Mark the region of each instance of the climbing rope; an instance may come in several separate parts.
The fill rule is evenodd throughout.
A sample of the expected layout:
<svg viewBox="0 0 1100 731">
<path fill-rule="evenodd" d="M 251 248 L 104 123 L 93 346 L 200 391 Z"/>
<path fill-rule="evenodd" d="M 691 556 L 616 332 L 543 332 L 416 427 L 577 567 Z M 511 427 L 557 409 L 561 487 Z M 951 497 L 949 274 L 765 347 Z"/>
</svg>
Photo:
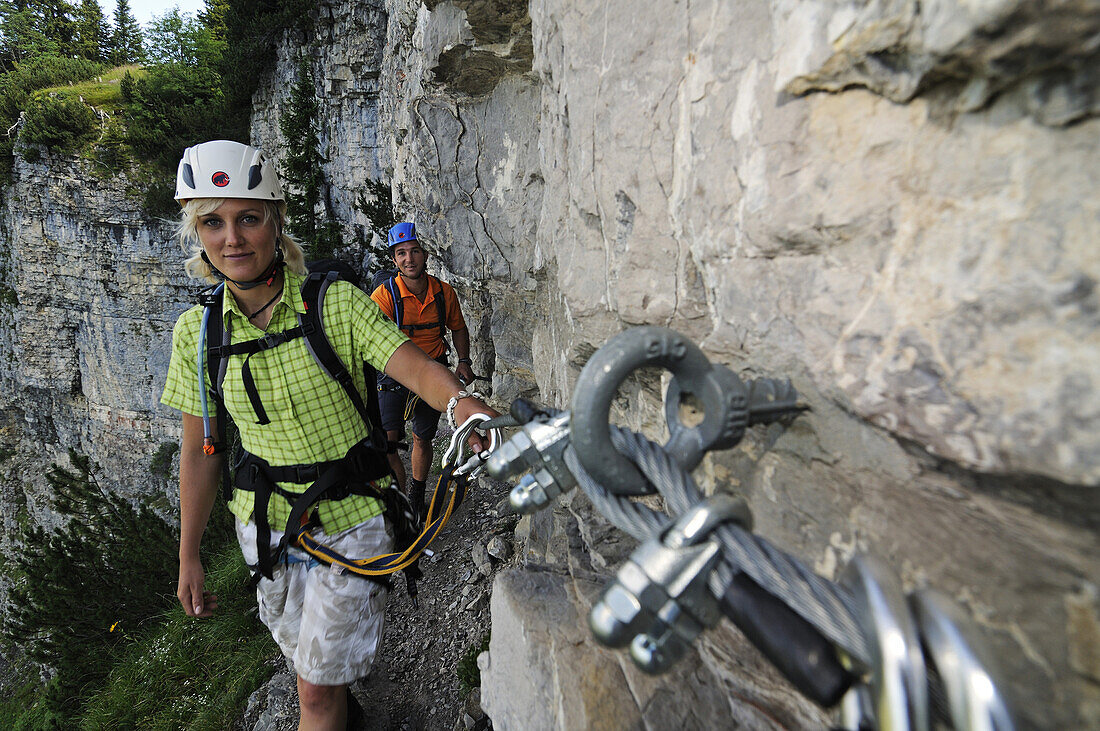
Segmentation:
<svg viewBox="0 0 1100 731">
<path fill-rule="evenodd" d="M 500 442 L 499 428 L 501 420 L 485 426 L 492 419 L 486 414 L 475 414 L 455 430 L 441 463 L 441 473 L 432 494 L 423 528 L 404 550 L 362 559 L 350 559 L 314 539 L 310 533 L 312 526 L 308 524 L 301 528 L 291 543 L 322 563 L 340 568 L 350 573 L 365 577 L 380 577 L 407 569 L 415 564 L 441 532 L 464 498 L 470 480 L 480 472 L 483 465 Z M 489 448 L 463 462 L 467 439 L 478 428 L 487 431 L 490 438 Z"/>
</svg>

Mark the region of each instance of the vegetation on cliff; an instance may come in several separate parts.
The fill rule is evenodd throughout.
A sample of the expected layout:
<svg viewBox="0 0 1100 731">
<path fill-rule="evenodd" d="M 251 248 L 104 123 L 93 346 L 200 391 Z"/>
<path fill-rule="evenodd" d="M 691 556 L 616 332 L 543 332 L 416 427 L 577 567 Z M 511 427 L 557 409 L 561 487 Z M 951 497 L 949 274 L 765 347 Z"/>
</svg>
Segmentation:
<svg viewBox="0 0 1100 731">
<path fill-rule="evenodd" d="M 7 133 L 0 137 L 0 174 L 10 175 L 15 147 L 23 142 L 25 154 L 33 158 L 41 145 L 63 152 L 76 152 L 99 163 L 99 169 L 109 176 L 132 164 L 139 170 L 138 183 L 150 212 L 165 212 L 172 206 L 170 180 L 183 147 L 202 139 L 224 138 L 247 141 L 251 96 L 272 62 L 277 41 L 287 29 L 306 25 L 315 0 L 206 0 L 205 10 L 195 18 L 174 8 L 142 28 L 135 21 L 127 0 L 120 0 L 110 24 L 95 0 L 84 0 L 78 5 L 62 0 L 6 0 L 0 3 L 0 124 Z"/>
<path fill-rule="evenodd" d="M 215 619 L 196 623 L 179 612 L 174 592 L 176 576 L 176 529 L 144 505 L 133 505 L 97 484 L 94 464 L 87 458 L 70 451 L 71 466 L 54 465 L 46 476 L 53 493 L 52 510 L 66 522 L 52 531 L 28 524 L 20 542 L 24 549 L 11 558 L 6 568 L 16 580 L 4 610 L 3 638 L 47 670 L 49 681 L 42 685 L 32 673 L 8 701 L 0 702 L 0 723 L 6 728 L 224 728 L 250 692 L 270 671 L 270 659 L 279 653 L 262 626 L 246 611 L 253 603 L 246 569 L 239 555 L 224 505 L 211 523 L 204 546 L 212 590 L 220 596 L 222 610 Z"/>
</svg>

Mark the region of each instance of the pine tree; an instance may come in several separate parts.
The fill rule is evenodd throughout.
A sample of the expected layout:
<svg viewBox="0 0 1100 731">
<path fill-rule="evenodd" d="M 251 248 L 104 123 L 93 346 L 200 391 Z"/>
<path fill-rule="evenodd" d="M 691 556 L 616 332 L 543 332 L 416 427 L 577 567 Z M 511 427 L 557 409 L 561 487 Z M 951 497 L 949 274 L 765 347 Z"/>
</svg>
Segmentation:
<svg viewBox="0 0 1100 731">
<path fill-rule="evenodd" d="M 134 17 L 130 7 L 129 0 L 118 0 L 113 17 L 114 27 L 111 41 L 112 63 L 119 65 L 142 62 L 145 58 L 141 28 Z"/>
<path fill-rule="evenodd" d="M 73 9 L 68 3 L 45 0 L 4 0 L 0 5 L 0 62 L 5 70 L 13 69 L 16 63 L 23 62 L 38 56 L 49 55 L 62 55 L 72 47 L 73 22 L 69 14 Z"/>
<path fill-rule="evenodd" d="M 100 62 L 107 61 L 110 43 L 110 30 L 97 0 L 82 0 L 76 11 L 76 33 L 74 47 L 76 54 L 89 60 Z"/>
<path fill-rule="evenodd" d="M 31 5 L 39 17 L 43 32 L 50 41 L 56 45 L 56 54 L 67 57 L 75 54 L 75 46 L 76 24 L 74 18 L 76 10 L 72 4 L 63 0 L 34 0 Z"/>
<path fill-rule="evenodd" d="M 0 63 L 4 71 L 12 70 L 16 63 L 41 52 L 46 46 L 46 38 L 37 25 L 33 12 L 26 6 L 26 2 L 13 2 L 6 0 L 0 3 Z"/>
<path fill-rule="evenodd" d="M 314 78 L 308 58 L 303 58 L 299 64 L 298 78 L 291 90 L 287 105 L 279 120 L 280 131 L 287 143 L 287 155 L 282 177 L 289 184 L 286 194 L 288 215 L 293 233 L 315 248 L 315 257 L 320 258 L 325 252 L 316 252 L 321 245 L 317 237 L 324 227 L 318 219 L 317 211 L 324 182 L 322 166 L 326 159 L 321 155 L 317 124 L 319 108 L 314 89 Z"/>
<path fill-rule="evenodd" d="M 50 531 L 32 526 L 23 538 L 23 550 L 14 557 L 17 579 L 6 610 L 9 621 L 4 630 L 5 638 L 26 648 L 30 657 L 57 671 L 48 696 L 52 710 L 70 718 L 78 712 L 82 688 L 107 676 L 114 653 L 136 634 L 142 622 L 175 605 L 176 533 L 167 523 L 143 506 L 136 508 L 96 483 L 92 461 L 70 450 L 71 469 L 54 464 L 46 478 L 54 493 L 53 510 L 69 520 L 64 527 Z"/>
<path fill-rule="evenodd" d="M 230 7 L 230 0 L 205 0 L 205 10 L 199 13 L 199 21 L 208 29 L 217 41 L 222 42 L 226 40 L 227 27 L 226 22 Z"/>
</svg>

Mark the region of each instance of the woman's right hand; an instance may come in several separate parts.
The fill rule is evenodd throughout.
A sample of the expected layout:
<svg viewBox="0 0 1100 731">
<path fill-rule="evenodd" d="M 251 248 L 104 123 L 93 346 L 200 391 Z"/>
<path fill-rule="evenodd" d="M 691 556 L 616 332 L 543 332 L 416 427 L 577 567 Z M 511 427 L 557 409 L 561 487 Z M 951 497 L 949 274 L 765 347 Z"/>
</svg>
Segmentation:
<svg viewBox="0 0 1100 731">
<path fill-rule="evenodd" d="M 204 590 L 204 569 L 200 560 L 195 558 L 186 560 L 181 560 L 180 565 L 177 596 L 186 614 L 192 617 L 211 617 L 218 606 L 217 596 L 208 591 Z"/>
</svg>

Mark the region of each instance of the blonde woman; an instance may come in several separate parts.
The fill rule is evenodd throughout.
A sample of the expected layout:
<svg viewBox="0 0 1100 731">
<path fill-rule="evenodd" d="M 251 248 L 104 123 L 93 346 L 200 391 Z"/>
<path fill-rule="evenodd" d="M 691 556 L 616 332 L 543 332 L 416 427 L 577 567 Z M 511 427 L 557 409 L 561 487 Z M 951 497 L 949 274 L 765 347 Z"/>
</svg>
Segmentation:
<svg viewBox="0 0 1100 731">
<path fill-rule="evenodd" d="M 347 723 L 347 685 L 368 673 L 382 633 L 386 589 L 376 582 L 311 566 L 309 557 L 292 549 L 279 555 L 280 540 L 295 498 L 315 484 L 335 485 L 308 509 L 319 523 L 312 535 L 351 559 L 387 553 L 393 541 L 379 502 L 366 487 L 384 487 L 391 478 L 384 449 L 379 453 L 369 425 L 343 387 L 325 373 L 311 355 L 300 325 L 306 310 L 301 291 L 306 272 L 302 248 L 286 232 L 284 194 L 271 163 L 260 149 L 221 139 L 187 148 L 180 161 L 175 198 L 183 206 L 179 231 L 189 276 L 225 283 L 211 308 L 198 305 L 183 313 L 174 327 L 171 362 L 161 402 L 182 412 L 180 476 L 180 530 L 178 599 L 189 617 L 209 617 L 217 607 L 217 598 L 205 589 L 199 546 L 218 491 L 225 455 L 217 448 L 217 425 L 206 406 L 207 398 L 217 398 L 237 425 L 248 469 L 240 468 L 229 504 L 245 560 L 262 574 L 257 587 L 259 613 L 297 675 L 302 729 L 343 729 Z M 323 331 L 350 373 L 356 389 L 365 393 L 363 361 L 399 381 L 439 411 L 450 409 L 459 424 L 474 413 L 497 414 L 465 391 L 452 372 L 428 357 L 389 322 L 366 294 L 348 282 L 334 281 L 324 296 Z M 205 310 L 220 311 L 225 335 L 223 368 L 216 385 L 197 361 Z"/>
</svg>

